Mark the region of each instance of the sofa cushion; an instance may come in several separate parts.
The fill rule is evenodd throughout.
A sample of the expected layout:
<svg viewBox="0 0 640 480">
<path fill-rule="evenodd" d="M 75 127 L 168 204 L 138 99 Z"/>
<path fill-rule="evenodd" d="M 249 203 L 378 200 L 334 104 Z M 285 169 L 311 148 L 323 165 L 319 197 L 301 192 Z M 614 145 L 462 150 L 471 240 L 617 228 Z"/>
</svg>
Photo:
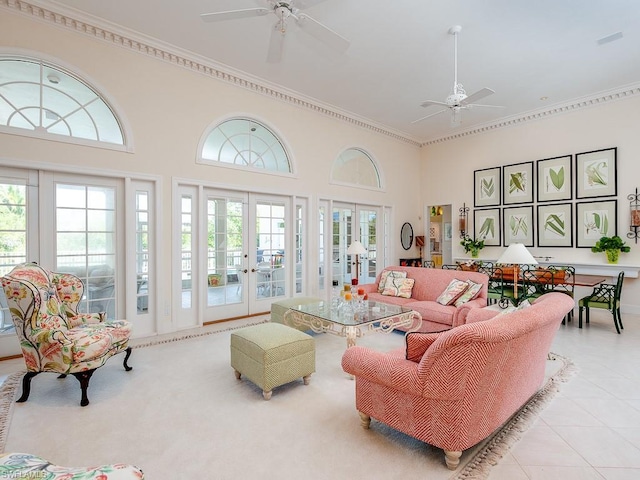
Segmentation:
<svg viewBox="0 0 640 480">
<path fill-rule="evenodd" d="M 438 297 L 436 301 L 442 305 L 449 305 L 454 303 L 456 299 L 460 297 L 469 287 L 469 284 L 465 281 L 453 279 L 445 289 Z"/>
<path fill-rule="evenodd" d="M 415 281 L 414 279 L 404 278 L 400 278 L 389 275 L 387 279 L 382 295 L 389 296 L 393 296 L 405 298 L 411 298 L 412 291 Z"/>
<path fill-rule="evenodd" d="M 469 286 L 463 293 L 455 302 L 455 306 L 458 307 L 471 300 L 476 297 L 482 288 L 483 285 L 474 282 L 470 280 L 465 281 Z"/>
<path fill-rule="evenodd" d="M 380 280 L 378 287 L 378 292 L 381 293 L 384 291 L 388 277 L 405 278 L 407 277 L 407 271 L 386 270 L 381 273 Z"/>
<path fill-rule="evenodd" d="M 451 327 L 453 324 L 454 315 L 457 309 L 453 305 L 445 306 L 433 301 L 423 300 L 425 301 L 417 301 L 413 300 L 407 301 L 405 300 L 404 306 L 418 312 L 423 318 L 435 323 L 442 324 Z M 392 299 L 396 297 L 388 297 Z"/>
</svg>

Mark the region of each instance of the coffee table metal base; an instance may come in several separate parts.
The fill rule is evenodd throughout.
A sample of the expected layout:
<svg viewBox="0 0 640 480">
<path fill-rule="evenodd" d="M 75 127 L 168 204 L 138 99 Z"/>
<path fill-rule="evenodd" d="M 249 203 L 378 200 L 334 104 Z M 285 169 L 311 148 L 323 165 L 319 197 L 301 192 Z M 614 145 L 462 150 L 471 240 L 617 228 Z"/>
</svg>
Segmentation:
<svg viewBox="0 0 640 480">
<path fill-rule="evenodd" d="M 346 338 L 348 348 L 356 345 L 356 339 L 363 336 L 367 332 L 374 332 L 391 333 L 395 328 L 402 327 L 410 327 L 405 331 L 409 332 L 417 329 L 421 326 L 422 318 L 418 312 L 414 311 L 402 312 L 392 316 L 383 319 L 356 325 L 345 325 L 322 318 L 312 314 L 289 309 L 285 312 L 284 319 L 285 324 L 295 327 L 306 326 L 313 331 L 317 333 L 328 333 Z"/>
</svg>

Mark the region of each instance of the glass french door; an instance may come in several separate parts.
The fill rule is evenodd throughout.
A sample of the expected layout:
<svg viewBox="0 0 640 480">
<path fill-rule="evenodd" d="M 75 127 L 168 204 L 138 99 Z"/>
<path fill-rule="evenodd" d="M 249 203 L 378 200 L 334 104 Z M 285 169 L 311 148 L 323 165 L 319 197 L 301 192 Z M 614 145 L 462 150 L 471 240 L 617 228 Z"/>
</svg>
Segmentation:
<svg viewBox="0 0 640 480">
<path fill-rule="evenodd" d="M 347 253 L 348 246 L 355 240 L 359 240 L 368 252 L 358 257 L 358 283 L 370 283 L 374 281 L 376 276 L 376 259 L 378 239 L 378 220 L 379 212 L 378 208 L 355 205 L 347 205 L 334 203 L 331 216 L 332 246 L 332 282 L 337 280 L 339 284 L 350 283 L 356 277 L 355 260 L 354 256 Z"/>
<path fill-rule="evenodd" d="M 180 313 L 175 317 L 181 321 L 181 326 L 198 325 L 201 317 L 196 313 L 202 310 L 202 323 L 243 316 L 269 311 L 273 301 L 292 295 L 294 286 L 299 283 L 297 270 L 291 266 L 300 253 L 298 248 L 290 248 L 290 244 L 299 237 L 293 231 L 298 224 L 291 221 L 291 199 L 286 197 L 194 187 L 183 187 L 180 197 L 181 246 L 180 257 Z M 201 191 L 203 202 L 196 202 Z M 198 225 L 203 225 L 201 232 Z"/>
</svg>

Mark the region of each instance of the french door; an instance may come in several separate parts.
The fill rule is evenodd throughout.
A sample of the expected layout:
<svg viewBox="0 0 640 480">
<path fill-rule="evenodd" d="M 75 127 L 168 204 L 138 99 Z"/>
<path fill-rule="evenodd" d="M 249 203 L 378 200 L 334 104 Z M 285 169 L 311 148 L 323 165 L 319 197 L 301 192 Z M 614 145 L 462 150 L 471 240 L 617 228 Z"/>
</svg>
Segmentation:
<svg viewBox="0 0 640 480">
<path fill-rule="evenodd" d="M 299 252 L 293 245 L 294 236 L 290 226 L 297 223 L 291 221 L 291 199 L 287 197 L 223 190 L 211 188 L 182 186 L 180 190 L 180 219 L 181 223 L 180 280 L 178 287 L 180 312 L 175 316 L 179 327 L 195 326 L 207 322 L 250 315 L 269 311 L 273 301 L 292 295 L 297 281 L 295 262 Z"/>
</svg>

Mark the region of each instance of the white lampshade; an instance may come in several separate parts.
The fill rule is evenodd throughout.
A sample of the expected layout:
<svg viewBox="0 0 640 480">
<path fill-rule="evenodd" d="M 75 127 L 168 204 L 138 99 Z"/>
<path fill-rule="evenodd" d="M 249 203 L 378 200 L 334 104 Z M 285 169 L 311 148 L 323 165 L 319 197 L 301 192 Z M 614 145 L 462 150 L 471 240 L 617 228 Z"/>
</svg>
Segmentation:
<svg viewBox="0 0 640 480">
<path fill-rule="evenodd" d="M 352 242 L 352 243 L 348 248 L 346 253 L 350 255 L 361 255 L 367 253 L 367 252 L 366 248 L 362 245 L 360 241 L 356 240 Z"/>
<path fill-rule="evenodd" d="M 497 263 L 504 264 L 513 264 L 517 265 L 530 264 L 539 264 L 522 243 L 513 243 L 508 246 L 507 250 L 503 253 L 497 261 Z"/>
</svg>

